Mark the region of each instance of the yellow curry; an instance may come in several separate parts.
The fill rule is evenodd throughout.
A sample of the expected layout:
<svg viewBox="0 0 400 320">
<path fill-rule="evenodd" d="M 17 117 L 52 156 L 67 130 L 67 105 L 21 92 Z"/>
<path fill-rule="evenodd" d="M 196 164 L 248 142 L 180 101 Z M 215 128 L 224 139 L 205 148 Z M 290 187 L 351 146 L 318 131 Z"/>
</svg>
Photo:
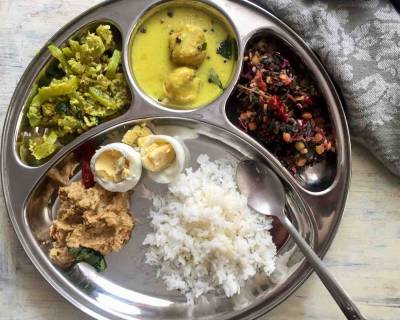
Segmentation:
<svg viewBox="0 0 400 320">
<path fill-rule="evenodd" d="M 224 22 L 210 12 L 191 6 L 180 5 L 167 7 L 156 12 L 143 21 L 138 27 L 133 40 L 130 54 L 132 71 L 139 86 L 148 96 L 170 107 L 180 109 L 193 109 L 208 104 L 220 96 L 231 80 L 237 57 L 237 44 Z"/>
</svg>

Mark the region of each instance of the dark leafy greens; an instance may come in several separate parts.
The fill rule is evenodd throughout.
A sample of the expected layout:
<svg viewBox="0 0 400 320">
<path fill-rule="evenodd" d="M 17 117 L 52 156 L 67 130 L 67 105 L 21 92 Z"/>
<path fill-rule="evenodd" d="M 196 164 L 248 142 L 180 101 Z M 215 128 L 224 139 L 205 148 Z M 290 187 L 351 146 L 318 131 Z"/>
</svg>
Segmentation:
<svg viewBox="0 0 400 320">
<path fill-rule="evenodd" d="M 335 145 L 335 140 L 323 97 L 319 92 L 312 77 L 294 57 L 281 54 L 274 42 L 265 39 L 261 39 L 250 45 L 245 54 L 240 80 L 236 90 L 237 94 L 238 126 L 244 131 L 260 142 L 274 154 L 278 157 L 282 164 L 294 174 L 301 172 L 304 168 L 323 160 L 331 153 L 336 152 Z"/>
</svg>

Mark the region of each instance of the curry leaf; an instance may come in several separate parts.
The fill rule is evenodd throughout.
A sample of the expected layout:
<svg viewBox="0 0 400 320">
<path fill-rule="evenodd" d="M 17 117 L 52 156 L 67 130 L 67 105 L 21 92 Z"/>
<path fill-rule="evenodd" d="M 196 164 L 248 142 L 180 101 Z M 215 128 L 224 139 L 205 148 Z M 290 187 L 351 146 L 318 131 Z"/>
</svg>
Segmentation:
<svg viewBox="0 0 400 320">
<path fill-rule="evenodd" d="M 219 47 L 218 47 L 216 52 L 220 55 L 226 59 L 231 59 L 233 55 L 234 51 L 234 40 L 228 37 L 228 38 L 220 42 Z"/>
<path fill-rule="evenodd" d="M 223 90 L 224 90 L 224 88 L 220 79 L 218 75 L 214 69 L 212 67 L 209 71 L 208 78 L 208 82 L 216 85 Z"/>
<path fill-rule="evenodd" d="M 82 247 L 78 247 L 80 248 L 69 248 L 69 253 L 75 258 L 76 262 L 85 262 L 89 264 L 95 268 L 98 272 L 100 272 L 104 271 L 107 267 L 107 265 L 103 255 L 102 255 L 97 251 L 90 248 Z"/>
<path fill-rule="evenodd" d="M 56 112 L 59 113 L 67 114 L 70 108 L 70 105 L 68 101 L 64 101 L 59 103 L 56 105 Z"/>
</svg>

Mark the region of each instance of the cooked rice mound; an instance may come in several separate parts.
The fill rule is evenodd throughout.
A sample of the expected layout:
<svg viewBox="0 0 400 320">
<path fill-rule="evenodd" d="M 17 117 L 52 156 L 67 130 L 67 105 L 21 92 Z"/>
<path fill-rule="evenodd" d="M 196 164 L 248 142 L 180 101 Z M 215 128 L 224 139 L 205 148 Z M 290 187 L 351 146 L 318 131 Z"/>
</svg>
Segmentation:
<svg viewBox="0 0 400 320">
<path fill-rule="evenodd" d="M 155 232 L 145 237 L 144 244 L 150 246 L 146 256 L 146 263 L 157 267 L 158 276 L 165 282 L 168 290 L 179 290 L 186 295 L 189 302 L 210 291 L 215 291 L 230 297 L 240 292 L 240 288 L 244 286 L 246 280 L 261 272 L 268 276 L 274 271 L 276 250 L 269 231 L 271 227 L 271 219 L 251 211 L 247 205 L 247 199 L 239 193 L 236 185 L 234 168 L 226 161 L 211 162 L 207 155 L 200 155 L 197 161 L 201 167 L 194 171 L 190 168 L 171 183 L 167 197 L 156 197 L 153 201 L 153 208 L 151 212 L 151 224 Z"/>
</svg>

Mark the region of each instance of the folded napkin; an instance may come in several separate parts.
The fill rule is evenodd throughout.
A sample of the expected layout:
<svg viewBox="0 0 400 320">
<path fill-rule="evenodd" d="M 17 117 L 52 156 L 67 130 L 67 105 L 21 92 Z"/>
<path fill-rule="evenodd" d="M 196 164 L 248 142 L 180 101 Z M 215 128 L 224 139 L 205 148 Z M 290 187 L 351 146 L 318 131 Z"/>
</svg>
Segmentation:
<svg viewBox="0 0 400 320">
<path fill-rule="evenodd" d="M 310 46 L 318 55 L 327 69 L 343 96 L 345 109 L 352 139 L 359 141 L 363 144 L 390 170 L 400 176 L 400 16 L 389 1 L 381 0 L 360 1 L 334 0 L 256 0 L 256 3 L 262 6 L 285 22 L 297 32 Z"/>
</svg>

